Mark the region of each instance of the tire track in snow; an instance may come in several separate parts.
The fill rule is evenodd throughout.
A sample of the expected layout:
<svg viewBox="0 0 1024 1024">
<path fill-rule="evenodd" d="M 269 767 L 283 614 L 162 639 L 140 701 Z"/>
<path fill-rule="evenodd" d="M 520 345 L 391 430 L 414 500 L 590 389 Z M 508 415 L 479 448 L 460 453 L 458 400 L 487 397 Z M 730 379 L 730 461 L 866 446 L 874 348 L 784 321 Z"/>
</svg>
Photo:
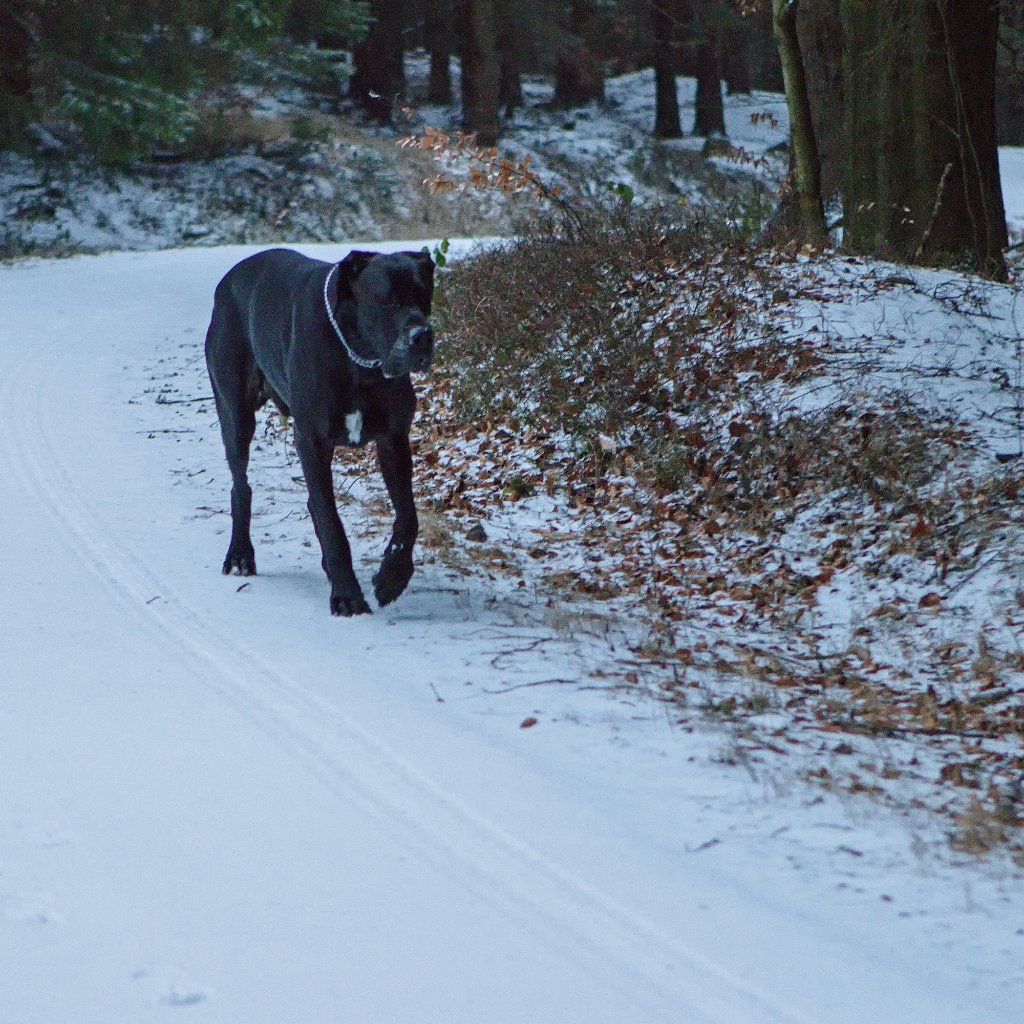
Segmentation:
<svg viewBox="0 0 1024 1024">
<path fill-rule="evenodd" d="M 150 636 L 192 661 L 202 682 L 294 758 L 338 798 L 370 818 L 399 845 L 430 862 L 482 901 L 516 918 L 522 927 L 589 969 L 602 982 L 635 1001 L 645 1020 L 685 1021 L 689 1024 L 787 1024 L 808 1019 L 776 1003 L 769 993 L 757 991 L 538 852 L 430 780 L 396 750 L 327 701 L 307 691 L 218 632 L 186 596 L 152 571 L 140 557 L 116 545 L 117 524 L 98 520 L 52 434 L 55 410 L 45 405 L 53 364 L 47 356 L 57 346 L 51 341 L 28 347 L 16 368 L 9 368 L 0 393 L 14 425 L 3 437 L 9 461 L 108 592 Z M 90 357 L 86 348 L 62 349 L 61 360 Z M 89 375 L 64 364 L 61 371 L 81 381 Z M 164 600 L 152 606 L 146 602 L 157 592 Z"/>
</svg>

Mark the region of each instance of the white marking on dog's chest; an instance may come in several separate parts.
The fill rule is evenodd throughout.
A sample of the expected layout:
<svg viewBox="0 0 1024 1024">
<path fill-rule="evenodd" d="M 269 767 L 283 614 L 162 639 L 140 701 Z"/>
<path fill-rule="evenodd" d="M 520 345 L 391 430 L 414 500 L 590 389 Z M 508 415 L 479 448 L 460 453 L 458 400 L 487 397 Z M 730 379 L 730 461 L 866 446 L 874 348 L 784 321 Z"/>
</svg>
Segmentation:
<svg viewBox="0 0 1024 1024">
<path fill-rule="evenodd" d="M 361 411 L 357 410 L 345 416 L 345 423 L 348 439 L 351 444 L 360 444 L 362 439 L 362 427 L 363 419 Z"/>
</svg>

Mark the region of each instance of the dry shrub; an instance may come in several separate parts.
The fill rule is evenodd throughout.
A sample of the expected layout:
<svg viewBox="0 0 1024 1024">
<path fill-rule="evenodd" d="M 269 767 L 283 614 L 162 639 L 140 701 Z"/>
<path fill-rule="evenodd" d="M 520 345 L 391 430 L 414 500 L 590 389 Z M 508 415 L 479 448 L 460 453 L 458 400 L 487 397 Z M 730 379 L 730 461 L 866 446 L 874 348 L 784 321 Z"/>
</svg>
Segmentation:
<svg viewBox="0 0 1024 1024">
<path fill-rule="evenodd" d="M 529 234 L 459 265 L 445 279 L 438 312 L 446 342 L 444 357 L 457 413 L 471 421 L 541 417 L 554 429 L 573 437 L 581 454 L 628 456 L 642 476 L 673 488 L 677 479 L 701 471 L 693 456 L 701 441 L 687 426 L 696 413 L 734 399 L 736 374 L 747 371 L 773 377 L 789 373 L 800 363 L 799 347 L 783 344 L 759 327 L 756 314 L 765 293 L 772 294 L 773 276 L 727 225 L 616 204 L 537 223 Z"/>
<path fill-rule="evenodd" d="M 997 795 L 995 799 L 982 800 L 974 797 L 970 800 L 967 809 L 954 817 L 956 827 L 949 837 L 951 845 L 957 851 L 975 856 L 983 856 L 999 848 L 1006 848 L 1017 864 L 1024 862 L 1024 846 L 1019 841 L 1019 829 L 1024 822 L 1018 810 Z"/>
<path fill-rule="evenodd" d="M 613 203 L 538 223 L 523 236 L 457 265 L 444 279 L 438 310 L 445 341 L 442 367 L 456 416 L 473 423 L 506 423 L 517 434 L 535 422 L 572 439 L 579 475 L 594 479 L 621 472 L 707 513 L 721 507 L 754 520 L 777 518 L 780 505 L 826 493 L 860 495 L 873 502 L 893 502 L 913 496 L 951 457 L 943 432 L 903 398 L 800 410 L 780 397 L 821 371 L 820 358 L 807 342 L 782 336 L 773 324 L 769 306 L 789 300 L 778 254 L 752 250 L 726 222 Z"/>
</svg>

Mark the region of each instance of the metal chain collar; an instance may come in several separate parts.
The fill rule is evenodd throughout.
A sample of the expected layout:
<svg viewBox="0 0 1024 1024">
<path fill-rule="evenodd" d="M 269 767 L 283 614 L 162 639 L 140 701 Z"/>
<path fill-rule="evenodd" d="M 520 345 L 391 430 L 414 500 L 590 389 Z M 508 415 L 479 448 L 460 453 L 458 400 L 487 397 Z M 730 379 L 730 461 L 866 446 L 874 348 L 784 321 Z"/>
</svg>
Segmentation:
<svg viewBox="0 0 1024 1024">
<path fill-rule="evenodd" d="M 332 277 L 338 269 L 338 265 L 334 264 L 325 279 L 323 292 L 325 309 L 330 322 L 341 343 L 350 359 L 359 366 L 368 369 L 375 369 L 381 367 L 382 359 L 367 359 L 358 355 L 349 344 L 336 320 L 328 298 L 329 285 Z"/>
</svg>

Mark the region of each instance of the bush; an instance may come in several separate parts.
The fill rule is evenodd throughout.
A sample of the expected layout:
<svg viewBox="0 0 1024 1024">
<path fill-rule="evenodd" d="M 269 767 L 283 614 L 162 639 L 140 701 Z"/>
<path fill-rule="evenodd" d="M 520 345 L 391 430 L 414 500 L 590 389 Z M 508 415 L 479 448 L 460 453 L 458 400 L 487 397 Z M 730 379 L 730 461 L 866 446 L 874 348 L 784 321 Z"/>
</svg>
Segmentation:
<svg viewBox="0 0 1024 1024">
<path fill-rule="evenodd" d="M 793 401 L 793 395 L 826 369 L 814 341 L 782 333 L 773 306 L 789 304 L 794 277 L 785 273 L 792 257 L 750 247 L 727 219 L 616 204 L 539 222 L 521 236 L 458 264 L 442 277 L 437 313 L 441 332 L 440 368 L 453 417 L 466 423 L 504 426 L 514 437 L 540 429 L 560 436 L 559 447 L 576 453 L 563 483 L 578 494 L 592 482 L 628 477 L 699 516 L 727 513 L 758 534 L 768 533 L 823 493 L 874 504 L 923 501 L 921 490 L 952 458 L 954 434 L 946 423 L 934 423 L 903 394 L 845 399 L 847 388 L 833 378 L 826 404 Z"/>
<path fill-rule="evenodd" d="M 541 417 L 596 459 L 628 455 L 642 477 L 662 489 L 674 490 L 706 467 L 707 445 L 696 444 L 725 405 L 742 397 L 735 394 L 737 373 L 748 372 L 772 379 L 805 368 L 800 346 L 771 338 L 757 319 L 765 293 L 773 294 L 772 273 L 726 221 L 675 210 L 649 209 L 614 202 L 539 222 L 523 236 L 456 266 L 444 279 L 437 312 L 446 343 L 442 356 L 451 382 L 455 412 L 470 420 Z"/>
</svg>

